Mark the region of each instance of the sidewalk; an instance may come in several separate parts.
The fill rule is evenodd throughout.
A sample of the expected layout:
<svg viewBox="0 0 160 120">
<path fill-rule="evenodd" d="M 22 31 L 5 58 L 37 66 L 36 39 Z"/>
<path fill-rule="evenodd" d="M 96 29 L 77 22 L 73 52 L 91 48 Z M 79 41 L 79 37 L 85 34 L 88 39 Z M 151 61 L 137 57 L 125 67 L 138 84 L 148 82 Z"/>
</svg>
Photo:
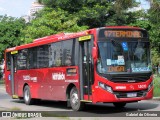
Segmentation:
<svg viewBox="0 0 160 120">
<path fill-rule="evenodd" d="M 152 100 L 160 100 L 160 97 L 153 97 Z"/>
<path fill-rule="evenodd" d="M 4 84 L 0 84 L 0 90 L 6 91 L 5 90 L 5 85 Z"/>
</svg>

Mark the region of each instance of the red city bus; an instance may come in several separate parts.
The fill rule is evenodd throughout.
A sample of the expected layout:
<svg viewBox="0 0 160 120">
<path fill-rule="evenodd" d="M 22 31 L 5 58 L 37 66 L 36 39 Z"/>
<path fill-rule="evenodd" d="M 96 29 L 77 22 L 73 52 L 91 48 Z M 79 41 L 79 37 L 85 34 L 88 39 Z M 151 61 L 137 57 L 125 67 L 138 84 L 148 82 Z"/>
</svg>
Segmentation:
<svg viewBox="0 0 160 120">
<path fill-rule="evenodd" d="M 86 102 L 97 103 L 112 103 L 117 107 L 124 107 L 126 103 L 135 102 L 142 100 L 151 99 L 153 95 L 153 81 L 151 69 L 150 50 L 149 38 L 147 31 L 138 27 L 122 26 L 107 26 L 109 27 L 104 27 L 92 29 L 76 33 L 67 33 L 69 34 L 62 33 L 41 38 L 35 40 L 31 43 L 6 49 L 5 54 L 5 78 L 6 92 L 14 98 L 23 98 L 27 105 L 33 104 L 37 100 L 44 100 L 67 101 L 67 105 L 71 107 L 74 110 L 81 110 L 84 106 Z"/>
</svg>

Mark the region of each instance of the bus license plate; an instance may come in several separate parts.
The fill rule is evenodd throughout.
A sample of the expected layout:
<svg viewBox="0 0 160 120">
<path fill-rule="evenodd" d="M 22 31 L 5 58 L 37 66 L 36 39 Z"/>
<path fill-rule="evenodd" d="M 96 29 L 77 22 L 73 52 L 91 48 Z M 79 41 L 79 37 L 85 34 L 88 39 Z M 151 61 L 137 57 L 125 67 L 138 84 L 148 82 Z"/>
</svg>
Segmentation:
<svg viewBox="0 0 160 120">
<path fill-rule="evenodd" d="M 127 93 L 127 97 L 137 97 L 137 93 Z"/>
</svg>

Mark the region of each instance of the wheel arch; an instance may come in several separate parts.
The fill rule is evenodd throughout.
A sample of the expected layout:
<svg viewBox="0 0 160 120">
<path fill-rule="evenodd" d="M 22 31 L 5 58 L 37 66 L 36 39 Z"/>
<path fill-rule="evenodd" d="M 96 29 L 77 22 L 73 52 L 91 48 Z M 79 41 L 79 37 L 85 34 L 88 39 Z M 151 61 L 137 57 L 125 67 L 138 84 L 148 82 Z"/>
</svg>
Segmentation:
<svg viewBox="0 0 160 120">
<path fill-rule="evenodd" d="M 66 99 L 68 100 L 70 97 L 70 92 L 73 87 L 76 87 L 76 85 L 72 83 L 71 83 L 67 86 L 66 93 Z"/>
</svg>

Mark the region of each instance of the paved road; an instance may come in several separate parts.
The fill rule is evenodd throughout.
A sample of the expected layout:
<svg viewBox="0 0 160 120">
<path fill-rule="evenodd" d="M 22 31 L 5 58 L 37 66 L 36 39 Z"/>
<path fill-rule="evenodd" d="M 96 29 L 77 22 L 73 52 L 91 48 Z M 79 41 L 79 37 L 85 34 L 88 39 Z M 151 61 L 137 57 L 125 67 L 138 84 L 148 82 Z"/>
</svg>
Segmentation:
<svg viewBox="0 0 160 120">
<path fill-rule="evenodd" d="M 142 114 L 147 113 L 151 114 L 156 113 L 160 110 L 160 102 L 159 100 L 155 100 L 141 101 L 137 103 L 133 103 L 127 104 L 125 108 L 121 109 L 115 109 L 115 107 L 111 104 L 109 104 L 87 105 L 85 111 L 81 112 L 74 112 L 69 108 L 66 107 L 66 103 L 65 102 L 41 101 L 42 102 L 35 104 L 37 105 L 31 105 L 29 106 L 24 104 L 23 100 L 13 99 L 8 95 L 7 95 L 5 91 L 4 86 L 0 85 L 0 111 L 8 110 L 11 111 L 48 111 L 43 114 L 47 115 L 46 114 L 50 116 L 61 116 L 59 117 L 65 116 L 66 119 L 70 119 L 70 117 L 74 116 L 74 118 L 73 120 L 77 119 L 79 120 L 84 119 L 88 120 L 89 119 L 99 120 L 100 119 L 106 119 L 106 117 L 112 117 L 112 120 L 118 119 L 116 118 L 118 117 L 122 117 L 123 120 L 128 119 L 124 116 L 128 115 L 132 115 L 129 113 L 133 113 L 142 112 Z M 155 117 L 148 117 L 148 115 L 146 119 L 143 120 L 151 119 L 153 119 L 155 120 Z M 135 119 L 135 117 L 131 117 L 131 119 Z M 57 119 L 61 119 L 58 117 L 54 118 Z M 47 119 L 52 119 L 50 118 L 44 118 Z M 160 112 L 159 113 L 158 115 L 160 115 Z M 87 118 L 84 117 L 86 116 Z M 37 119 L 36 117 L 35 120 Z"/>
</svg>

